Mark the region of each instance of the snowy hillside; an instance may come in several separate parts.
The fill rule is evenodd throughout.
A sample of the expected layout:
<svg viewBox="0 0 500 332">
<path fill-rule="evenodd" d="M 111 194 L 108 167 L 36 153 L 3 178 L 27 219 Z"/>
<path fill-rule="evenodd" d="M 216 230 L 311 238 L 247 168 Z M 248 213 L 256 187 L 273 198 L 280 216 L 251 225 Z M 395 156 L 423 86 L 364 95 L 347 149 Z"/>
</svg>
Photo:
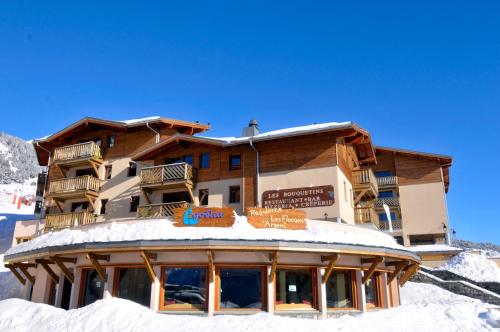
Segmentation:
<svg viewBox="0 0 500 332">
<path fill-rule="evenodd" d="M 500 282 L 500 268 L 493 261 L 489 260 L 485 254 L 475 254 L 464 252 L 456 256 L 451 258 L 447 263 L 436 269 L 444 269 L 475 281 L 482 282 L 480 281 L 489 282 Z"/>
<path fill-rule="evenodd" d="M 83 308 L 67 311 L 43 304 L 38 304 L 16 299 L 7 300 L 0 302 L 0 329 L 12 331 L 48 331 L 52 332 L 65 331 L 233 331 L 282 331 L 286 332 L 301 331 L 380 331 L 387 332 L 404 330 L 408 332 L 417 331 L 494 331 L 493 327 L 500 326 L 500 312 L 492 310 L 486 305 L 476 300 L 453 294 L 432 285 L 408 283 L 402 290 L 403 305 L 392 309 L 369 312 L 361 315 L 344 315 L 340 317 L 321 320 L 290 318 L 262 313 L 253 315 L 202 317 L 183 315 L 169 315 L 157 314 L 144 307 L 129 301 L 116 298 L 101 300 Z"/>
<path fill-rule="evenodd" d="M 35 178 L 40 171 L 34 148 L 31 143 L 25 141 L 20 138 L 3 133 L 0 133 L 0 184 L 21 183 L 30 178 Z"/>
</svg>

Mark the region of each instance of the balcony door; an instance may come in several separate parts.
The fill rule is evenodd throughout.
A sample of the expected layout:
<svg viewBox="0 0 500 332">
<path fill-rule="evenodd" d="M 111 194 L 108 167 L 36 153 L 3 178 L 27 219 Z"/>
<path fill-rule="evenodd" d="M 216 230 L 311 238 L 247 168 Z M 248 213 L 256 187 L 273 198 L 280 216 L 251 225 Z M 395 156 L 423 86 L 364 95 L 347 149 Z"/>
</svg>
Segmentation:
<svg viewBox="0 0 500 332">
<path fill-rule="evenodd" d="M 184 201 L 187 202 L 192 203 L 191 197 L 187 191 L 182 191 L 178 192 L 168 193 L 163 193 L 162 199 L 162 203 L 167 203 L 180 202 Z"/>
</svg>

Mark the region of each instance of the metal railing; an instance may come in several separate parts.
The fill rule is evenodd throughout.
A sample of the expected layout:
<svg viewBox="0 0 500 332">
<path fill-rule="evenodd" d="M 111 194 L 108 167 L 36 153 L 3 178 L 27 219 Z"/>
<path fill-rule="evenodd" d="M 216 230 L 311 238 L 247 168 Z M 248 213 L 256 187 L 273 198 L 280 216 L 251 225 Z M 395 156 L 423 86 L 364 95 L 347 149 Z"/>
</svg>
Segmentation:
<svg viewBox="0 0 500 332">
<path fill-rule="evenodd" d="M 402 230 L 402 221 L 400 220 L 392 220 L 392 227 L 393 231 L 397 231 Z M 379 229 L 385 231 L 389 231 L 389 222 L 387 221 L 379 221 Z"/>
<path fill-rule="evenodd" d="M 96 222 L 96 217 L 92 212 L 84 211 L 79 212 L 68 213 L 56 214 L 50 214 L 46 215 L 45 220 L 44 232 L 55 230 L 59 230 L 67 228 L 75 227 L 81 225 L 90 224 Z"/>
<path fill-rule="evenodd" d="M 395 176 L 384 176 L 382 177 L 377 177 L 377 182 L 379 187 L 388 186 L 393 186 L 397 185 L 397 177 Z"/>
<path fill-rule="evenodd" d="M 374 204 L 376 208 L 383 208 L 383 205 L 384 203 L 390 207 L 399 207 L 400 205 L 399 198 L 395 197 L 392 197 L 388 198 L 379 198 L 376 200 L 375 200 Z"/>
<path fill-rule="evenodd" d="M 357 170 L 353 172 L 353 184 L 354 188 L 363 186 L 369 186 L 372 190 L 372 191 L 378 195 L 378 186 L 377 179 L 374 174 L 372 170 L 373 169 L 363 169 L 361 170 Z"/>
<path fill-rule="evenodd" d="M 169 182 L 173 182 L 185 180 L 193 180 L 193 169 L 191 165 L 186 163 L 177 163 L 173 164 L 163 165 L 158 166 L 148 167 L 142 169 L 140 178 L 141 178 L 140 184 L 143 185 L 160 184 L 164 184 Z"/>
<path fill-rule="evenodd" d="M 98 159 L 102 159 L 100 146 L 96 143 L 92 141 L 88 142 L 56 148 L 54 151 L 54 155 L 53 158 L 54 162 L 58 162 L 75 160 L 88 158 L 89 159 L 93 158 Z"/>
<path fill-rule="evenodd" d="M 49 183 L 49 187 L 48 194 L 56 194 L 69 193 L 79 191 L 90 191 L 99 192 L 100 188 L 100 180 L 94 176 L 88 175 L 78 177 L 70 178 L 66 178 L 52 181 Z"/>
<path fill-rule="evenodd" d="M 147 205 L 139 206 L 137 210 L 137 216 L 140 218 L 156 218 L 173 217 L 175 209 L 180 208 L 186 207 L 190 204 L 184 200 L 180 202 L 164 203 Z"/>
</svg>

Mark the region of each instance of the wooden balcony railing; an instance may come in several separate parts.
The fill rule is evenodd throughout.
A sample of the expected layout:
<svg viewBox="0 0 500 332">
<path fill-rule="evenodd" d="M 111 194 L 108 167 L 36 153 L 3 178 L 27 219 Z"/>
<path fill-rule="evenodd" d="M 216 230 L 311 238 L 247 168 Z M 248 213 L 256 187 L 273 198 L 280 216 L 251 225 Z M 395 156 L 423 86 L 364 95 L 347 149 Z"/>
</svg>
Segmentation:
<svg viewBox="0 0 500 332">
<path fill-rule="evenodd" d="M 102 159 L 100 146 L 93 141 L 57 148 L 56 148 L 54 152 L 53 159 L 55 163 L 67 162 L 75 160 L 86 159 L 94 159 L 98 160 Z"/>
<path fill-rule="evenodd" d="M 397 177 L 395 176 L 384 176 L 382 177 L 377 177 L 377 182 L 379 187 L 382 187 L 393 186 L 397 185 Z"/>
<path fill-rule="evenodd" d="M 378 226 L 378 216 L 373 208 L 369 207 L 360 207 L 358 208 L 354 208 L 355 219 L 355 223 L 358 224 L 368 223 L 372 223 Z"/>
<path fill-rule="evenodd" d="M 395 197 L 391 197 L 389 198 L 378 198 L 375 202 L 374 204 L 376 208 L 383 208 L 383 205 L 384 203 L 390 207 L 399 207 L 400 205 L 399 198 Z"/>
<path fill-rule="evenodd" d="M 402 230 L 402 221 L 400 220 L 392 220 L 392 230 L 394 231 L 398 231 Z M 389 222 L 387 221 L 380 221 L 378 226 L 380 230 L 387 231 L 389 231 Z"/>
<path fill-rule="evenodd" d="M 185 207 L 190 204 L 187 202 L 183 201 L 181 202 L 163 203 L 140 206 L 138 207 L 137 214 L 139 218 L 158 218 L 173 217 L 175 209 Z"/>
<path fill-rule="evenodd" d="M 93 213 L 86 211 L 79 212 L 70 213 L 54 214 L 50 214 L 46 215 L 45 220 L 44 232 L 50 231 L 57 230 L 74 227 L 87 224 L 95 223 L 96 219 L 95 215 Z"/>
<path fill-rule="evenodd" d="M 363 169 L 361 170 L 357 170 L 353 172 L 353 186 L 355 191 L 361 191 L 366 189 L 368 194 L 378 196 L 378 186 L 377 179 L 373 173 L 372 169 Z"/>
<path fill-rule="evenodd" d="M 70 178 L 66 178 L 52 181 L 49 183 L 49 187 L 48 194 L 52 196 L 56 194 L 68 194 L 76 192 L 85 192 L 90 191 L 96 193 L 98 193 L 100 189 L 100 180 L 94 176 L 88 175 L 78 177 Z"/>
<path fill-rule="evenodd" d="M 163 165 L 144 168 L 141 171 L 141 179 L 140 183 L 142 186 L 146 185 L 151 185 L 166 184 L 174 182 L 187 181 L 193 181 L 193 170 L 192 166 L 186 163 L 176 163 L 174 164 Z"/>
</svg>

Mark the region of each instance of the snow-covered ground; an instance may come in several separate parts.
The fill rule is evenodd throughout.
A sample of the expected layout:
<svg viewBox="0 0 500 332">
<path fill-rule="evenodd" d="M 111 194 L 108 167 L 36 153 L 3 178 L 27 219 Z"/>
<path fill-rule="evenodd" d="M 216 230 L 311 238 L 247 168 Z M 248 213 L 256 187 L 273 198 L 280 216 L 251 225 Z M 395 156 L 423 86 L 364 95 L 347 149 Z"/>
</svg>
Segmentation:
<svg viewBox="0 0 500 332">
<path fill-rule="evenodd" d="M 489 281 L 500 282 L 500 269 L 493 261 L 489 260 L 487 256 L 482 254 L 475 254 L 464 252 L 456 256 L 455 256 L 442 266 L 441 266 L 436 269 L 444 269 L 475 281 Z"/>
<path fill-rule="evenodd" d="M 36 183 L 37 179 L 29 179 L 21 184 L 17 183 L 5 184 L 0 184 L 0 216 L 6 214 L 15 214 L 26 215 L 33 214 L 34 208 L 34 202 L 31 206 L 22 204 L 20 209 L 17 208 L 17 199 L 20 195 L 27 196 L 34 198 L 36 187 L 37 186 L 32 183 Z M 16 198 L 16 204 L 13 204 L 14 195 Z M 1 216 L 0 221 L 1 223 Z"/>
<path fill-rule="evenodd" d="M 182 315 L 167 315 L 157 314 L 144 307 L 129 301 L 116 298 L 101 300 L 83 308 L 67 311 L 43 304 L 37 304 L 17 299 L 0 301 L 0 330 L 5 331 L 141 331 L 229 331 L 233 332 L 244 331 L 283 331 L 287 332 L 300 331 L 381 331 L 385 332 L 396 331 L 414 332 L 431 331 L 494 331 L 495 326 L 500 326 L 500 313 L 490 309 L 487 305 L 476 300 L 453 294 L 432 285 L 408 283 L 402 290 L 403 305 L 392 309 L 376 311 L 358 315 L 344 315 L 338 318 L 332 318 L 325 320 L 317 320 L 281 317 L 263 313 L 252 315 L 235 316 L 197 317 Z"/>
</svg>

